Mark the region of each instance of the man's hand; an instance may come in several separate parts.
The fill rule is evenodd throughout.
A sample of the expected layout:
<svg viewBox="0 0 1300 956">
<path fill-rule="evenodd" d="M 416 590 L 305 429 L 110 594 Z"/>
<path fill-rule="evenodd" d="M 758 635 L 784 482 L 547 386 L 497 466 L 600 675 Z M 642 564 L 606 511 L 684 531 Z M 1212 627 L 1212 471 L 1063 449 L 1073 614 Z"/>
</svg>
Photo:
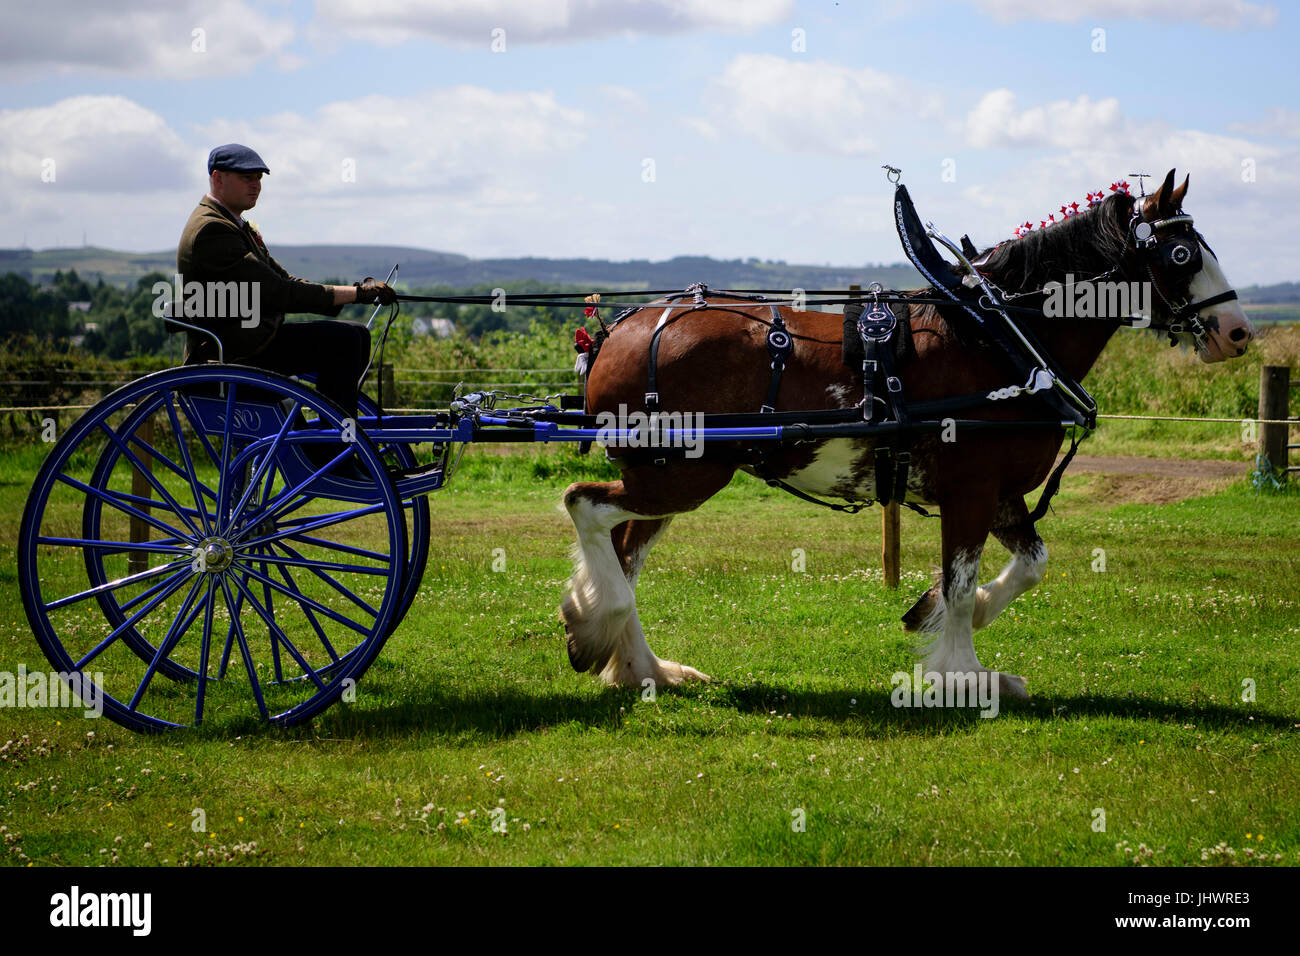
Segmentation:
<svg viewBox="0 0 1300 956">
<path fill-rule="evenodd" d="M 366 277 L 365 279 L 354 284 L 356 291 L 356 303 L 371 304 L 377 303 L 385 305 L 389 305 L 396 301 L 396 293 L 390 286 L 383 282 L 377 281 L 372 277 Z"/>
</svg>

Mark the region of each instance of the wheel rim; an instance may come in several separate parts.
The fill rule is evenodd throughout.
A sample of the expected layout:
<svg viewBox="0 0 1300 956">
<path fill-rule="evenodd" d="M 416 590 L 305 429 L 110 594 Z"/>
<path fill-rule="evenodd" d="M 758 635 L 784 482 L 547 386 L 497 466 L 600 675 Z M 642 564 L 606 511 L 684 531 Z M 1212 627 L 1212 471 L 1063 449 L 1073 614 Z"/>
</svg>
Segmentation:
<svg viewBox="0 0 1300 956">
<path fill-rule="evenodd" d="M 101 675 L 103 713 L 136 730 L 191 725 L 217 714 L 247 713 L 248 702 L 263 719 L 286 724 L 305 719 L 327 707 L 359 679 L 396 623 L 409 556 L 405 515 L 374 445 L 360 433 L 324 466 L 310 464 L 305 447 L 341 437 L 345 413 L 313 391 L 287 378 L 233 366 L 201 366 L 164 371 L 126 386 L 104 399 L 70 428 L 39 472 L 24 514 L 19 544 L 20 586 L 32 629 L 51 664 L 68 674 Z M 261 434 L 241 434 L 243 419 L 263 415 Z M 355 468 L 362 483 L 339 480 L 347 467 Z M 145 420 L 153 423 L 154 439 L 141 437 Z M 223 386 L 225 398 L 203 394 Z M 300 428 L 303 418 L 318 429 Z"/>
<path fill-rule="evenodd" d="M 401 599 L 393 620 L 394 630 L 404 617 L 414 600 L 426 568 L 431 531 L 431 520 L 428 495 L 419 495 L 402 501 L 406 519 L 409 557 L 404 572 L 404 584 Z M 402 443 L 381 443 L 376 445 L 381 455 L 392 458 L 395 465 L 402 468 L 415 467 L 417 461 L 410 445 Z M 359 397 L 359 413 L 363 416 L 378 416 L 378 406 L 366 395 L 362 393 Z"/>
</svg>

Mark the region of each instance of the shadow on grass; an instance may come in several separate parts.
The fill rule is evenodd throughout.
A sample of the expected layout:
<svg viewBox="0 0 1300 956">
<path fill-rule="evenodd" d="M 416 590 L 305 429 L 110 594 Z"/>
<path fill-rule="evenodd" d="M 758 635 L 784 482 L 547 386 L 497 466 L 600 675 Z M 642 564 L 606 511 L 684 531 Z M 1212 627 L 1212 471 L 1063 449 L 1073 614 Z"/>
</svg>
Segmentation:
<svg viewBox="0 0 1300 956">
<path fill-rule="evenodd" d="M 931 737 L 971 733 L 1001 717 L 1052 722 L 1112 717 L 1238 731 L 1263 728 L 1286 730 L 1300 724 L 1300 716 L 1207 703 L 1168 703 L 1141 697 L 1043 695 L 1024 701 L 1001 699 L 996 717 L 983 718 L 977 706 L 962 708 L 895 707 L 888 692 L 880 690 L 810 690 L 779 685 L 721 684 L 666 691 L 655 704 L 641 701 L 639 690 L 598 691 L 588 694 L 507 687 L 458 691 L 429 686 L 402 689 L 400 699 L 379 693 L 373 703 L 339 704 L 307 724 L 275 732 L 253 719 L 225 722 L 196 732 L 202 737 L 273 734 L 287 740 L 362 740 L 439 736 L 504 739 L 523 734 L 571 728 L 577 731 L 623 731 L 636 736 L 711 736 L 736 715 L 772 720 L 774 732 L 797 736 L 823 736 L 829 732 L 870 738 Z M 638 708 L 662 707 L 654 724 L 623 725 Z"/>
</svg>

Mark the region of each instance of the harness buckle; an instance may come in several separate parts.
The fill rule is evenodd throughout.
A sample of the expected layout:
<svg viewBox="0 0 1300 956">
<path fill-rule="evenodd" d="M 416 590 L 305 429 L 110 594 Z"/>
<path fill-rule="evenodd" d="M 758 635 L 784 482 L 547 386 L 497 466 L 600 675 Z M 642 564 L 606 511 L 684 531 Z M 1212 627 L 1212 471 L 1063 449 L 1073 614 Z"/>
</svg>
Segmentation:
<svg viewBox="0 0 1300 956">
<path fill-rule="evenodd" d="M 902 392 L 902 385 L 900 379 L 896 376 L 889 376 L 886 380 L 886 385 L 889 392 L 897 394 Z"/>
</svg>

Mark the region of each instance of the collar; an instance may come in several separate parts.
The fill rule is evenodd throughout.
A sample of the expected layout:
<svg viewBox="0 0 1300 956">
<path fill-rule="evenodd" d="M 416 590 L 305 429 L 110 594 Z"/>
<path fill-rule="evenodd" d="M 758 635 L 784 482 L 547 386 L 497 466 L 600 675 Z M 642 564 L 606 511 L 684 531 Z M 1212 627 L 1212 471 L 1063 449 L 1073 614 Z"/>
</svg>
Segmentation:
<svg viewBox="0 0 1300 956">
<path fill-rule="evenodd" d="M 242 229 L 247 227 L 247 222 L 218 199 L 209 193 L 202 199 L 211 205 L 228 216 Z"/>
</svg>

